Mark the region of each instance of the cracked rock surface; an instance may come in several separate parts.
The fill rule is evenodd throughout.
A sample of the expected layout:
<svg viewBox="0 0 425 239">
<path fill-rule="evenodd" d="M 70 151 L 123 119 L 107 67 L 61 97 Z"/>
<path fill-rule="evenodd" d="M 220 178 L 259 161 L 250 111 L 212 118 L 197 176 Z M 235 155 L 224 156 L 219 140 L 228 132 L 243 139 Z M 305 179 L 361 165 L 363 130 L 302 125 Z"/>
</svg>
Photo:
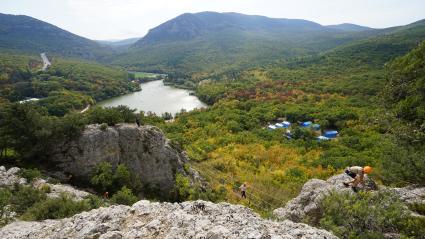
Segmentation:
<svg viewBox="0 0 425 239">
<path fill-rule="evenodd" d="M 177 203 L 157 203 L 142 200 L 131 206 L 113 206 L 106 208 L 102 208 L 78 214 L 70 218 L 59 220 L 48 220 L 40 222 L 15 222 L 0 229 L 0 238 L 27 238 L 31 239 L 52 238 L 98 238 L 105 239 L 128 238 L 224 238 L 247 238 L 260 239 L 269 238 L 277 239 L 304 238 L 331 239 L 338 238 L 329 232 L 300 223 L 295 223 L 288 220 L 279 222 L 263 219 L 251 210 L 243 206 L 224 203 L 215 204 L 210 202 L 200 201 Z"/>
<path fill-rule="evenodd" d="M 144 186 L 156 192 L 163 198 L 169 198 L 175 184 L 175 175 L 178 173 L 189 177 L 193 182 L 201 180 L 196 171 L 184 167 L 189 159 L 184 152 L 174 147 L 161 131 L 157 127 L 151 126 L 146 126 L 138 127 L 134 124 L 117 124 L 116 126 L 103 128 L 99 125 L 88 125 L 81 135 L 76 139 L 69 142 L 65 142 L 61 145 L 55 145 L 50 151 L 49 162 L 54 162 L 59 169 L 66 175 L 71 174 L 73 178 L 82 179 L 88 181 L 93 171 L 100 162 L 109 162 L 114 168 L 119 164 L 125 164 L 131 172 L 137 177 Z"/>
</svg>

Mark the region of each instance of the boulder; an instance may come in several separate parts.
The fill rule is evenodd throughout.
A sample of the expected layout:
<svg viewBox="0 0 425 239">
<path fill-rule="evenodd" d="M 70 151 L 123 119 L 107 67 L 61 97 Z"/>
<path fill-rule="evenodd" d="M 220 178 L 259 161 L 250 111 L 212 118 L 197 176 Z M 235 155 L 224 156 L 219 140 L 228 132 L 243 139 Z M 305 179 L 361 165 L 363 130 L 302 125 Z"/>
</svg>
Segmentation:
<svg viewBox="0 0 425 239">
<path fill-rule="evenodd" d="M 329 232 L 300 223 L 295 223 L 287 220 L 279 222 L 263 219 L 251 210 L 243 206 L 224 203 L 215 204 L 210 202 L 201 201 L 178 203 L 161 203 L 145 201 L 140 201 L 131 206 L 113 206 L 106 208 L 102 208 L 78 214 L 70 218 L 59 220 L 48 220 L 40 222 L 15 222 L 0 229 L 0 238 L 8 238 L 13 239 L 26 238 L 30 239 L 47 238 L 100 238 L 107 239 L 130 238 L 229 238 L 283 238 L 287 239 L 292 238 L 337 239 L 334 235 Z"/>
<path fill-rule="evenodd" d="M 19 173 L 20 169 L 16 167 L 13 167 L 8 170 L 3 166 L 0 166 L 0 187 L 9 186 L 11 186 L 17 184 L 26 184 L 27 182 L 28 181 L 24 178 L 19 177 Z"/>
<path fill-rule="evenodd" d="M 346 188 L 342 183 L 353 179 L 345 174 L 340 174 L 330 178 L 326 181 L 318 179 L 313 179 L 304 184 L 300 193 L 297 197 L 289 201 L 284 208 L 278 208 L 273 211 L 274 216 L 281 220 L 288 219 L 297 222 L 303 221 L 307 217 L 311 218 L 309 219 L 317 218 L 321 211 L 320 207 L 320 203 L 324 196 L 328 195 L 332 190 L 337 190 L 350 192 L 352 188 Z"/>
<path fill-rule="evenodd" d="M 347 174 L 340 174 L 332 177 L 327 180 L 312 179 L 305 183 L 299 195 L 287 203 L 285 207 L 276 209 L 273 211 L 273 215 L 277 218 L 281 220 L 289 219 L 295 222 L 300 222 L 308 218 L 309 221 L 318 222 L 321 211 L 320 205 L 322 199 L 331 192 L 334 191 L 354 193 L 350 188 L 346 188 L 343 184 L 343 182 L 350 181 L 351 179 Z M 390 190 L 399 196 L 400 199 L 406 203 L 425 203 L 425 188 L 410 186 L 402 188 L 388 188 L 381 185 L 382 190 Z M 365 181 L 367 182 L 365 188 L 360 187 L 360 190 L 370 190 L 369 186 L 374 189 L 377 186 L 373 183 L 367 183 L 374 181 L 369 180 L 366 175 Z"/>
<path fill-rule="evenodd" d="M 188 158 L 185 153 L 173 146 L 170 142 L 159 129 L 153 126 L 146 126 L 138 127 L 134 124 L 119 124 L 115 126 L 103 128 L 99 125 L 88 125 L 81 136 L 70 142 L 65 142 L 61 145 L 56 145 L 50 150 L 48 162 L 54 162 L 57 167 L 66 174 L 73 174 L 73 179 L 88 181 L 97 165 L 102 162 L 108 162 L 114 167 L 120 164 L 125 164 L 132 173 L 139 178 L 142 184 L 147 188 L 157 193 L 165 199 L 170 197 L 175 184 L 175 175 L 178 173 L 188 176 L 194 181 L 200 177 L 192 170 L 184 167 L 188 160 Z"/>
<path fill-rule="evenodd" d="M 52 198 L 57 198 L 64 194 L 77 201 L 78 201 L 82 200 L 90 195 L 91 194 L 85 191 L 79 190 L 69 185 L 63 184 L 52 184 L 43 179 L 36 179 L 32 184 L 34 188 L 41 189 L 46 186 L 51 190 L 47 193 L 47 197 Z"/>
</svg>

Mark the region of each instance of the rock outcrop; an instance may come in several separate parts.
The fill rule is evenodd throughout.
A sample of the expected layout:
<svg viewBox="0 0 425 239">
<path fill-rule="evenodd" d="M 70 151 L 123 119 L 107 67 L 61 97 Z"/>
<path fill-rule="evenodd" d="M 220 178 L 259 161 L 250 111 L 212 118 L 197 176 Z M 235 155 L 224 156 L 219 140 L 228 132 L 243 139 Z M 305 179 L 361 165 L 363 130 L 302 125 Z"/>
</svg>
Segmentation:
<svg viewBox="0 0 425 239">
<path fill-rule="evenodd" d="M 20 185 L 31 186 L 38 189 L 42 189 L 44 187 L 49 187 L 49 191 L 46 196 L 50 198 L 55 198 L 60 197 L 60 195 L 64 194 L 73 199 L 78 201 L 87 197 L 91 194 L 85 191 L 79 190 L 69 185 L 65 184 L 53 184 L 46 181 L 48 180 L 38 178 L 33 180 L 32 182 L 28 182 L 28 180 L 24 178 L 20 177 L 19 173 L 21 169 L 17 167 L 13 167 L 7 170 L 4 166 L 0 166 L 0 187 L 9 187 L 13 186 L 17 184 Z"/>
<path fill-rule="evenodd" d="M 169 198 L 175 184 L 175 176 L 177 172 L 193 179 L 199 177 L 194 171 L 187 167 L 184 167 L 189 158 L 181 151 L 172 146 L 170 142 L 158 128 L 151 126 L 146 126 L 138 127 L 134 124 L 120 124 L 113 127 L 103 127 L 100 125 L 89 125 L 78 139 L 55 146 L 50 152 L 49 162 L 55 162 L 57 167 L 66 174 L 73 174 L 73 179 L 84 180 L 89 180 L 92 173 L 98 164 L 105 161 L 110 163 L 114 168 L 119 164 L 125 164 L 129 169 L 141 182 L 144 187 L 156 192 L 163 198 Z"/>
<path fill-rule="evenodd" d="M 279 222 L 262 219 L 246 207 L 224 203 L 217 204 L 202 201 L 178 203 L 154 203 L 147 201 L 140 201 L 131 206 L 113 206 L 106 208 L 102 208 L 78 214 L 70 218 L 59 220 L 48 220 L 40 222 L 15 222 L 0 229 L 0 238 L 18 239 L 23 238 L 29 239 L 54 238 L 90 238 L 109 239 L 132 238 L 208 238 L 214 239 L 229 238 L 271 238 L 298 238 L 331 239 L 338 238 L 329 232 L 312 227 L 305 224 L 291 222 L 287 220 Z"/>
<path fill-rule="evenodd" d="M 18 173 L 19 173 L 20 169 L 16 167 L 13 167 L 7 170 L 6 169 L 4 166 L 0 166 L 0 187 L 9 186 L 11 186 L 17 184 L 26 184 L 27 182 L 28 181 L 24 178 L 20 177 Z"/>
<path fill-rule="evenodd" d="M 320 204 L 322 199 L 332 191 L 355 193 L 350 188 L 346 188 L 342 183 L 351 179 L 347 174 L 340 174 L 332 177 L 327 180 L 312 179 L 305 183 L 299 195 L 295 198 L 289 201 L 284 208 L 278 208 L 273 211 L 274 216 L 282 220 L 288 219 L 295 222 L 300 222 L 307 218 L 311 221 L 312 220 L 318 219 L 321 211 Z M 425 203 L 425 188 L 418 188 L 411 186 L 403 188 L 386 188 L 382 186 L 379 188 L 390 190 L 399 196 L 401 200 L 407 203 Z"/>
</svg>

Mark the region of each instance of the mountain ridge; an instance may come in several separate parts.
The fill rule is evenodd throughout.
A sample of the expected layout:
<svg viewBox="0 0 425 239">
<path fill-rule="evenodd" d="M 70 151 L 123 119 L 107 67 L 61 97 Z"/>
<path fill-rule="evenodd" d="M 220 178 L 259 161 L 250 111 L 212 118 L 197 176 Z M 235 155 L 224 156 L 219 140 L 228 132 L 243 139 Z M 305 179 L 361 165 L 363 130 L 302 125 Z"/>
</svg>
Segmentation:
<svg viewBox="0 0 425 239">
<path fill-rule="evenodd" d="M 108 53 L 109 49 L 101 46 L 96 42 L 72 33 L 54 25 L 32 17 L 24 15 L 16 15 L 0 13 L 0 49 L 19 52 L 20 53 L 27 53 L 38 54 L 42 52 L 46 52 L 50 55 L 58 55 L 68 57 L 88 59 L 96 59 Z"/>
</svg>

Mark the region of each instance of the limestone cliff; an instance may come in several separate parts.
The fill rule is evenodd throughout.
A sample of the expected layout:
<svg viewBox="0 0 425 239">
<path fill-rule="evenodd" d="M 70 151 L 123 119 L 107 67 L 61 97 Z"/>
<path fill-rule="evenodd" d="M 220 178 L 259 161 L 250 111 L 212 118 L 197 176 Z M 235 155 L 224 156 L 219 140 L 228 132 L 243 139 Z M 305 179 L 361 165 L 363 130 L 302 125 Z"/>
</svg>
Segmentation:
<svg viewBox="0 0 425 239">
<path fill-rule="evenodd" d="M 113 127 L 102 127 L 99 125 L 88 125 L 80 137 L 70 142 L 65 142 L 61 145 L 56 145 L 52 148 L 48 158 L 49 162 L 54 162 L 59 169 L 66 174 L 73 174 L 73 179 L 84 180 L 89 180 L 93 171 L 98 164 L 104 161 L 109 162 L 114 168 L 119 164 L 125 164 L 129 169 L 141 182 L 145 187 L 155 191 L 163 198 L 169 198 L 174 186 L 176 173 L 180 173 L 184 175 L 189 176 L 194 180 L 198 177 L 196 172 L 184 166 L 188 162 L 188 157 L 181 151 L 172 146 L 170 142 L 158 128 L 151 126 L 146 126 L 138 127 L 134 124 L 120 124 Z"/>
<path fill-rule="evenodd" d="M 305 224 L 291 222 L 287 220 L 280 222 L 262 219 L 246 207 L 224 203 L 217 204 L 202 201 L 178 203 L 154 203 L 147 201 L 140 201 L 132 206 L 115 206 L 97 209 L 79 214 L 72 217 L 60 220 L 48 220 L 40 222 L 15 222 L 0 229 L 0 238 L 18 239 L 23 238 L 30 239 L 53 238 L 57 239 L 66 238 L 89 238 L 110 239 L 133 238 L 204 238 L 217 239 L 226 238 L 279 239 L 301 238 L 308 239 L 331 239 L 338 238 L 329 232 L 312 227 Z"/>
</svg>

